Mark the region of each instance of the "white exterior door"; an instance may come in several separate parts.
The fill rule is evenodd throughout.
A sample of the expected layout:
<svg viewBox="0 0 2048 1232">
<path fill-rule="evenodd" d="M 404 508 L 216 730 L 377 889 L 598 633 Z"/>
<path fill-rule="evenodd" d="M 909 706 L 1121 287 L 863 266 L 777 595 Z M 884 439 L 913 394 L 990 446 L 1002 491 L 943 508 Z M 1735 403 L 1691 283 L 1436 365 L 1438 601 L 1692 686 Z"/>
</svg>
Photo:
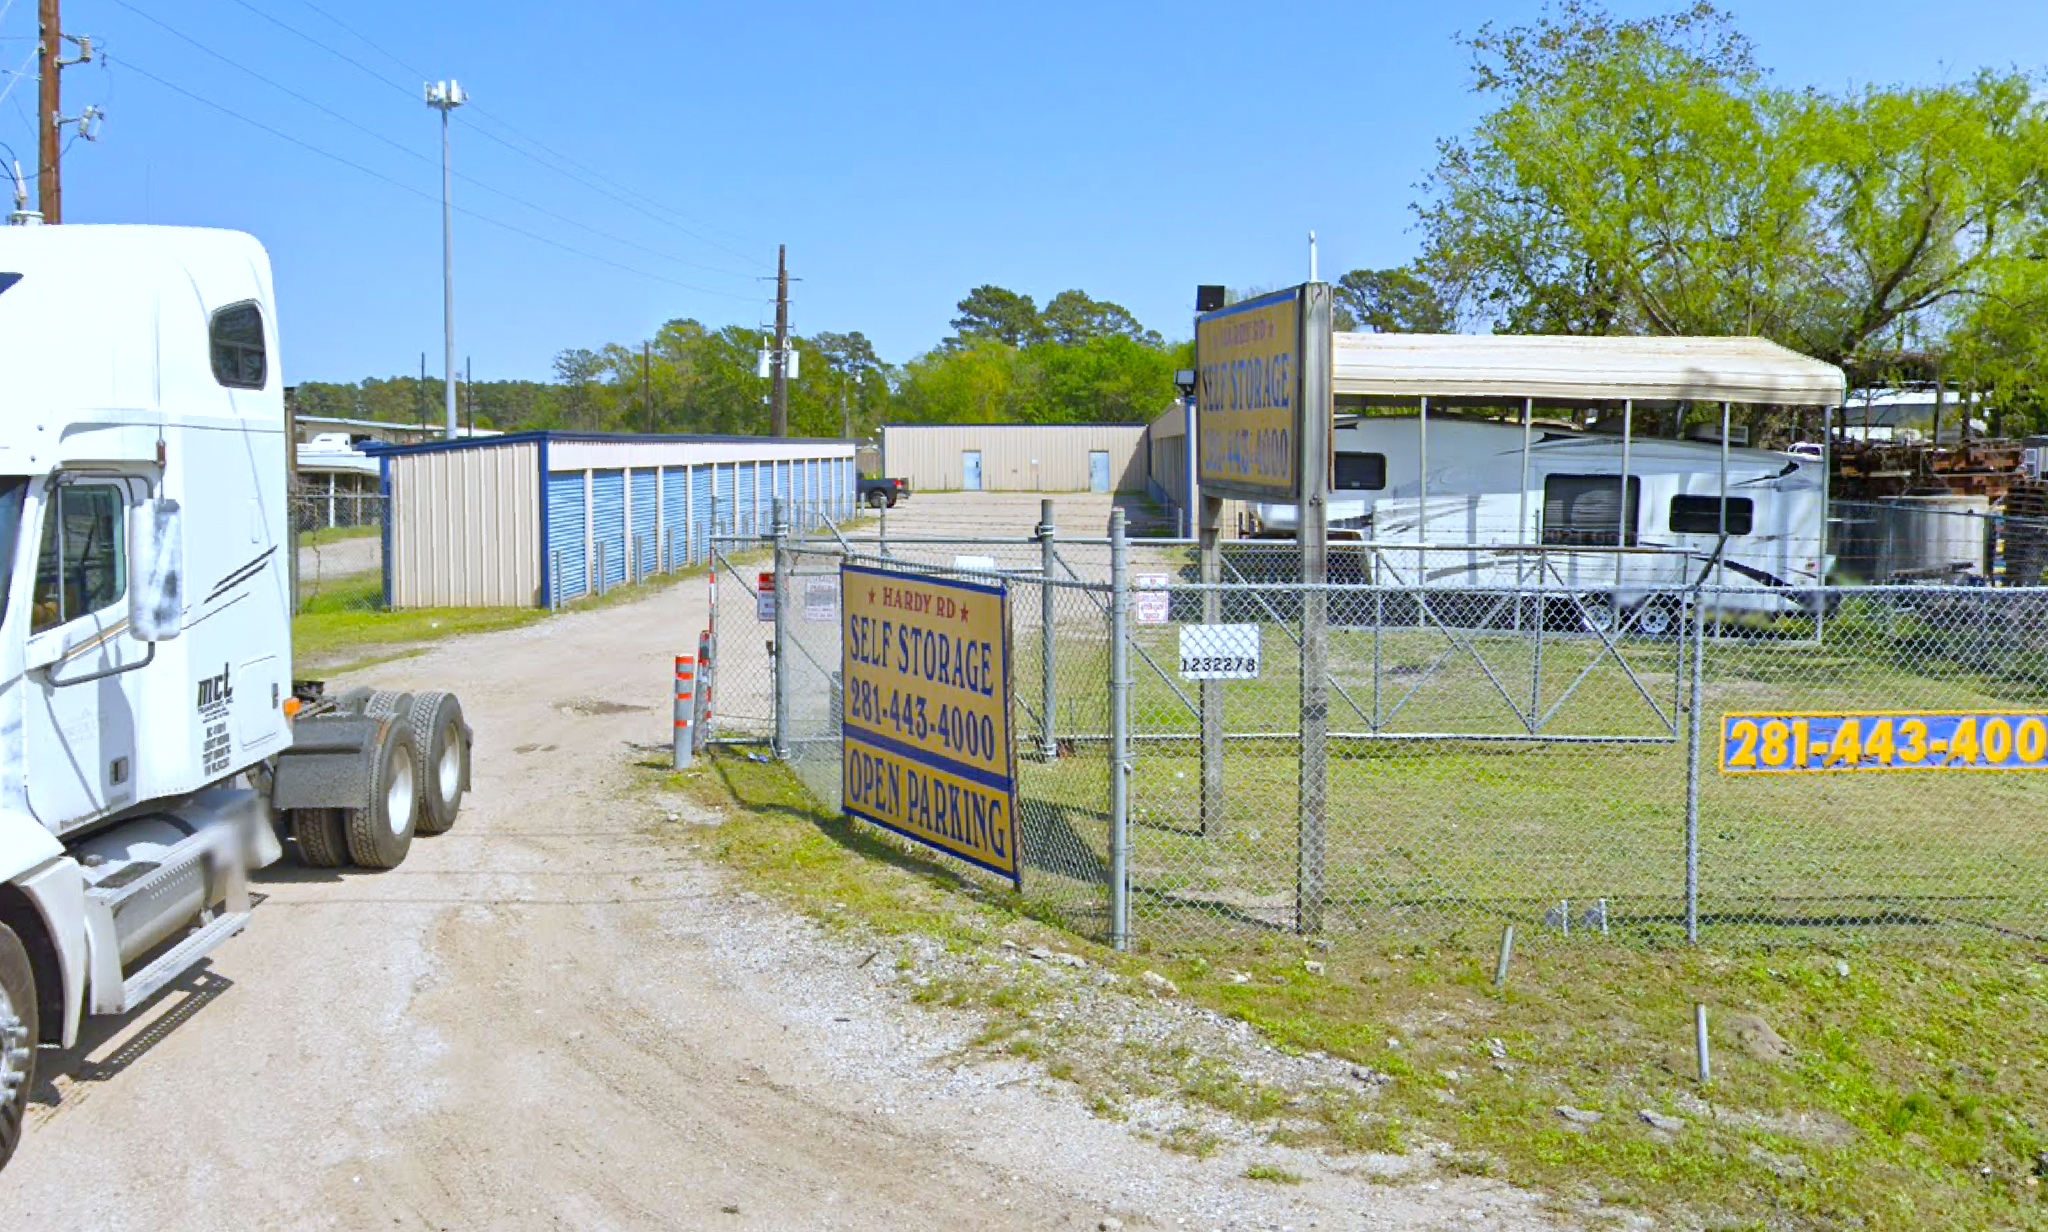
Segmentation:
<svg viewBox="0 0 2048 1232">
<path fill-rule="evenodd" d="M 982 490 L 982 453 L 978 450 L 967 450 L 962 452 L 962 490 L 973 491 Z"/>
<path fill-rule="evenodd" d="M 1089 474 L 1090 492 L 1105 493 L 1110 492 L 1110 474 L 1109 455 L 1107 451 L 1090 451 L 1089 456 Z"/>
<path fill-rule="evenodd" d="M 39 550 L 30 600 L 30 630 L 26 645 L 25 756 L 28 803 L 40 822 L 55 829 L 123 806 L 135 800 L 136 699 L 129 694 L 143 673 L 126 670 L 142 664 L 152 648 L 127 634 L 128 524 L 140 492 L 136 482 L 97 477 L 50 483 L 40 503 Z"/>
</svg>

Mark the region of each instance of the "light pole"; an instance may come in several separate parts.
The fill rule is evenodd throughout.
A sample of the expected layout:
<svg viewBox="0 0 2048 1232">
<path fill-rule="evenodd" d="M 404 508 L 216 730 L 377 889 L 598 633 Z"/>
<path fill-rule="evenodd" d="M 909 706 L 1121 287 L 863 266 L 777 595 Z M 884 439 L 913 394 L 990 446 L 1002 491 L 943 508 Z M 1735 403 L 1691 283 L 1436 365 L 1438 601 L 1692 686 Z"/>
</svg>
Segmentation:
<svg viewBox="0 0 2048 1232">
<path fill-rule="evenodd" d="M 449 132 L 449 113 L 468 100 L 457 81 L 452 80 L 426 84 L 424 90 L 426 103 L 441 113 L 442 162 L 445 377 L 445 434 L 448 439 L 455 439 L 458 431 L 457 403 L 455 385 L 455 341 L 452 258 L 452 203 Z"/>
</svg>

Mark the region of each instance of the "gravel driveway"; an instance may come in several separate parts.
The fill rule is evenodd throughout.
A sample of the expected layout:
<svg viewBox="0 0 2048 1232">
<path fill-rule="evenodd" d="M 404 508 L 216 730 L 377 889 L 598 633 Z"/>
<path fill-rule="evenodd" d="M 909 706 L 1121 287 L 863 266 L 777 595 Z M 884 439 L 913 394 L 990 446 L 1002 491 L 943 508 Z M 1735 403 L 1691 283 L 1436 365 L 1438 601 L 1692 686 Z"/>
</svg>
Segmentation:
<svg viewBox="0 0 2048 1232">
<path fill-rule="evenodd" d="M 262 875 L 253 927 L 134 1019 L 96 1027 L 76 1051 L 48 1053 L 25 1146 L 0 1180 L 0 1227 L 180 1230 L 330 1228 L 1096 1229 L 1100 1227 L 1361 1228 L 1546 1226 L 1526 1196 L 1483 1181 L 1425 1181 L 1385 1188 L 1333 1168 L 1292 1187 L 1242 1179 L 1240 1163 L 1171 1153 L 1087 1112 L 1071 1092 L 1035 1074 L 961 1063 L 969 1021 L 919 1006 L 810 924 L 721 884 L 719 874 L 646 832 L 650 802 L 627 793 L 632 758 L 659 756 L 668 734 L 669 657 L 704 624 L 702 585 L 687 583 L 645 600 L 452 643 L 343 683 L 458 689 L 476 731 L 475 788 L 452 834 L 418 840 L 405 866 L 387 874 L 313 872 L 289 862 Z"/>
</svg>

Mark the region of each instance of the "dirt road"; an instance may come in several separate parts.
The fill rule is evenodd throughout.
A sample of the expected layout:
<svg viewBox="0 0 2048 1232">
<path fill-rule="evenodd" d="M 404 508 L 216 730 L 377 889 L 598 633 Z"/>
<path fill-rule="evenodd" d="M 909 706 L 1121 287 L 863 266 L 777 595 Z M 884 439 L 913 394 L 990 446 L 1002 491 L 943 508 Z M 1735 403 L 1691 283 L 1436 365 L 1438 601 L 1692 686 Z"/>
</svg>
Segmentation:
<svg viewBox="0 0 2048 1232">
<path fill-rule="evenodd" d="M 647 835 L 646 803 L 622 795 L 636 749 L 666 740 L 667 656 L 703 625 L 702 584 L 689 582 L 644 601 L 467 640 L 366 673 L 356 684 L 458 689 L 477 732 L 474 791 L 453 834 L 418 841 L 407 864 L 392 873 L 315 873 L 289 862 L 263 875 L 253 928 L 138 1017 L 46 1059 L 25 1147 L 0 1179 L 0 1225 L 10 1229 L 374 1228 L 1093 1229 L 1110 1217 L 1129 1227 L 1370 1228 L 1526 1225 L 1529 1200 L 1491 1186 L 1378 1188 L 1332 1169 L 1291 1188 L 1242 1179 L 1228 1164 L 1169 1153 L 1089 1114 L 1056 1084 L 957 1060 L 969 1023 L 912 1004 L 807 924 L 723 887 L 715 873 Z"/>
</svg>

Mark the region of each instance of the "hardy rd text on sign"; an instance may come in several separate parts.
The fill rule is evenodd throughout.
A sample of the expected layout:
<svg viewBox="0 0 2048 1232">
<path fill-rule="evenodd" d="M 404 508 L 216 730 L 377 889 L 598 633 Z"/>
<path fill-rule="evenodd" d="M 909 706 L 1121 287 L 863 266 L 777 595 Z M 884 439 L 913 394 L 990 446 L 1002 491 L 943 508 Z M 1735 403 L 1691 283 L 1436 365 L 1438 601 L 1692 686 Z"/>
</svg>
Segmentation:
<svg viewBox="0 0 2048 1232">
<path fill-rule="evenodd" d="M 841 571 L 843 782 L 845 812 L 1016 880 L 1021 875 L 1014 807 L 1014 764 L 1009 708 L 1008 600 L 1006 587 L 847 565 Z"/>
<path fill-rule="evenodd" d="M 1724 714 L 1721 769 L 1730 774 L 1908 770 L 2048 770 L 2048 714 L 2039 711 L 1909 712 L 1804 712 Z"/>
<path fill-rule="evenodd" d="M 1267 499 L 1293 499 L 1298 493 L 1302 383 L 1301 360 L 1301 288 L 1295 288 L 1235 304 L 1197 318 L 1198 481 L 1214 495 L 1232 494 Z"/>
</svg>

